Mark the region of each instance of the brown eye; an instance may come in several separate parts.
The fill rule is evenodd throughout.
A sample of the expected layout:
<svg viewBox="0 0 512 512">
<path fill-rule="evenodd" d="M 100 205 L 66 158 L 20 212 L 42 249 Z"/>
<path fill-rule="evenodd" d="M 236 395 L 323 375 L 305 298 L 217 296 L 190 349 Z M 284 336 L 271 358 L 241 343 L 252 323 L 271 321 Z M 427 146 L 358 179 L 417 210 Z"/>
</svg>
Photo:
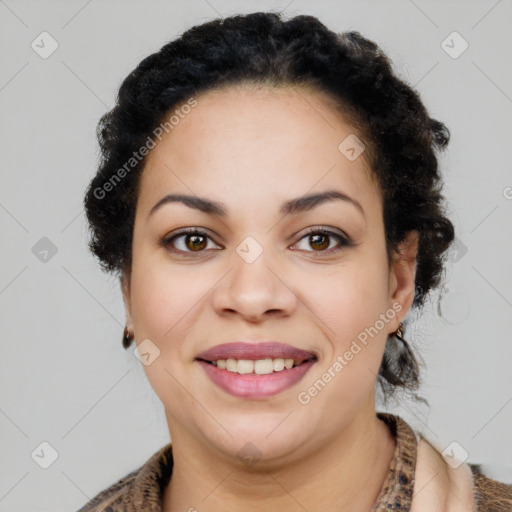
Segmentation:
<svg viewBox="0 0 512 512">
<path fill-rule="evenodd" d="M 180 253 L 189 253 L 194 252 L 198 253 L 207 251 L 204 250 L 208 247 L 208 242 L 212 239 L 205 233 L 194 229 L 190 229 L 179 233 L 170 237 L 165 238 L 161 240 L 161 244 L 170 251 Z"/>
<path fill-rule="evenodd" d="M 310 243 L 312 247 L 315 246 L 319 249 L 322 250 L 328 248 L 329 244 L 329 236 L 324 234 L 312 234 L 314 235 L 309 235 L 310 239 Z"/>
<path fill-rule="evenodd" d="M 193 235 L 185 235 L 185 246 L 193 251 L 198 251 L 206 247 L 207 245 L 206 237 L 205 237 L 201 235 L 195 235 L 191 234 Z"/>
<path fill-rule="evenodd" d="M 301 238 L 298 245 L 300 245 L 305 239 L 307 247 L 300 249 L 307 252 L 331 254 L 351 245 L 348 239 L 338 233 L 321 228 L 314 228 L 309 230 L 307 234 Z M 335 240 L 338 241 L 337 246 L 330 243 Z M 313 250 L 307 249 L 312 248 Z"/>
</svg>

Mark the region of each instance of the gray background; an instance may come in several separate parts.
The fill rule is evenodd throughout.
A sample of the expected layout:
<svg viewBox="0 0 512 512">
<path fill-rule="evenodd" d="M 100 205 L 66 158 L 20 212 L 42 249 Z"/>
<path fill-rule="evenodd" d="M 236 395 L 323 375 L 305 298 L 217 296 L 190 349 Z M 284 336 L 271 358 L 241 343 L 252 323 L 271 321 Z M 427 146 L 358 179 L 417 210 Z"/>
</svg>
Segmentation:
<svg viewBox="0 0 512 512">
<path fill-rule="evenodd" d="M 459 248 L 451 253 L 443 302 L 430 304 L 420 321 L 412 317 L 405 333 L 428 365 L 422 392 L 431 404 L 430 410 L 406 401 L 388 410 L 400 414 L 441 450 L 456 440 L 469 454 L 469 462 L 489 463 L 496 477 L 512 483 L 512 269 L 512 207 L 511 136 L 512 130 L 511 1 L 309 1 L 239 2 L 219 0 L 163 1 L 46 1 L 0 0 L 0 29 L 2 63 L 0 67 L 1 143 L 0 221 L 2 237 L 0 276 L 1 347 L 0 462 L 0 511 L 75 511 L 98 492 L 142 464 L 169 439 L 163 408 L 147 382 L 139 361 L 120 345 L 124 316 L 118 281 L 102 273 L 86 247 L 87 234 L 82 207 L 83 194 L 98 161 L 95 126 L 100 116 L 113 105 L 119 82 L 145 57 L 192 25 L 238 12 L 285 9 L 287 16 L 303 13 L 316 15 L 334 31 L 355 29 L 380 44 L 392 59 L 398 72 L 417 88 L 432 116 L 442 119 L 453 133 L 449 149 L 441 161 L 450 216 L 455 224 Z M 46 30 L 59 43 L 56 51 L 44 60 L 30 45 Z M 454 59 L 463 47 L 459 37 L 445 39 L 456 30 L 470 46 Z M 51 461 L 52 448 L 59 456 L 46 470 L 39 466 Z M 50 48 L 50 39 L 44 41 L 45 52 Z"/>
</svg>

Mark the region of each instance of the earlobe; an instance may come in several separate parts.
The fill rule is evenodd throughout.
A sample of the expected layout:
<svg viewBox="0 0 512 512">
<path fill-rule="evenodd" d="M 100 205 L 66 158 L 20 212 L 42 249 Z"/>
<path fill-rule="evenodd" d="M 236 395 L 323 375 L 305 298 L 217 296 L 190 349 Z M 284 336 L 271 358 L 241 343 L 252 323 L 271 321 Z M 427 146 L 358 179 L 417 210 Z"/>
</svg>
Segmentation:
<svg viewBox="0 0 512 512">
<path fill-rule="evenodd" d="M 415 282 L 417 258 L 419 239 L 419 233 L 415 230 L 409 232 L 405 240 L 399 244 L 398 252 L 395 252 L 390 277 L 390 307 L 393 303 L 398 302 L 402 305 L 401 318 L 405 317 L 413 302 L 415 291 Z"/>
</svg>

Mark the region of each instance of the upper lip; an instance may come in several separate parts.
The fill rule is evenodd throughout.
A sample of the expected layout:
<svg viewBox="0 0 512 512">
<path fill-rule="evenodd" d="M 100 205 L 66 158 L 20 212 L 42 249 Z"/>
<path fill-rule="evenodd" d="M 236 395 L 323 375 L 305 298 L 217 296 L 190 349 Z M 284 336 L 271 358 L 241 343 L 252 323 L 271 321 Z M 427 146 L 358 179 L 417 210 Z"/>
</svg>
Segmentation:
<svg viewBox="0 0 512 512">
<path fill-rule="evenodd" d="M 314 358 L 316 360 L 316 355 L 312 352 L 300 349 L 285 343 L 272 341 L 253 343 L 237 341 L 236 342 L 220 344 L 200 353 L 196 358 L 208 361 L 212 361 L 231 358 L 236 359 L 255 360 L 268 358 L 277 359 L 275 358 L 291 359 L 303 361 Z"/>
</svg>

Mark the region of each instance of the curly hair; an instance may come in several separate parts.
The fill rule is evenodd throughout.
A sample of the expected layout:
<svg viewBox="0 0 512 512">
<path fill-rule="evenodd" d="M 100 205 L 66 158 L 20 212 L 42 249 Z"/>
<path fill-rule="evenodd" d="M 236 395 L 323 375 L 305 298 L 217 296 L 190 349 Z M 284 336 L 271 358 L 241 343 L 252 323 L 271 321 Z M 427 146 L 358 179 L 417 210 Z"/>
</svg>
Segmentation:
<svg viewBox="0 0 512 512">
<path fill-rule="evenodd" d="M 378 45 L 355 31 L 335 33 L 313 16 L 301 15 L 286 20 L 277 12 L 256 12 L 213 20 L 191 28 L 156 52 L 143 59 L 121 84 L 114 108 L 102 116 L 97 127 L 101 156 L 97 173 L 90 183 L 84 199 L 85 210 L 91 233 L 89 246 L 106 272 L 127 272 L 131 267 L 131 248 L 139 179 L 145 162 L 145 158 L 133 158 L 171 111 L 202 92 L 245 83 L 272 86 L 299 86 L 325 93 L 359 132 L 363 133 L 372 176 L 378 184 L 383 203 L 386 248 L 389 262 L 392 254 L 410 231 L 417 230 L 419 234 L 413 308 L 421 308 L 428 293 L 440 284 L 446 251 L 454 239 L 454 227 L 445 214 L 436 150 L 445 149 L 451 133 L 443 123 L 430 117 L 417 92 L 393 72 L 391 62 Z M 405 339 L 399 344 L 389 337 L 378 377 L 385 398 L 399 387 L 409 391 L 419 388 L 419 365 Z M 126 161 L 131 161 L 131 169 L 126 168 Z"/>
</svg>

